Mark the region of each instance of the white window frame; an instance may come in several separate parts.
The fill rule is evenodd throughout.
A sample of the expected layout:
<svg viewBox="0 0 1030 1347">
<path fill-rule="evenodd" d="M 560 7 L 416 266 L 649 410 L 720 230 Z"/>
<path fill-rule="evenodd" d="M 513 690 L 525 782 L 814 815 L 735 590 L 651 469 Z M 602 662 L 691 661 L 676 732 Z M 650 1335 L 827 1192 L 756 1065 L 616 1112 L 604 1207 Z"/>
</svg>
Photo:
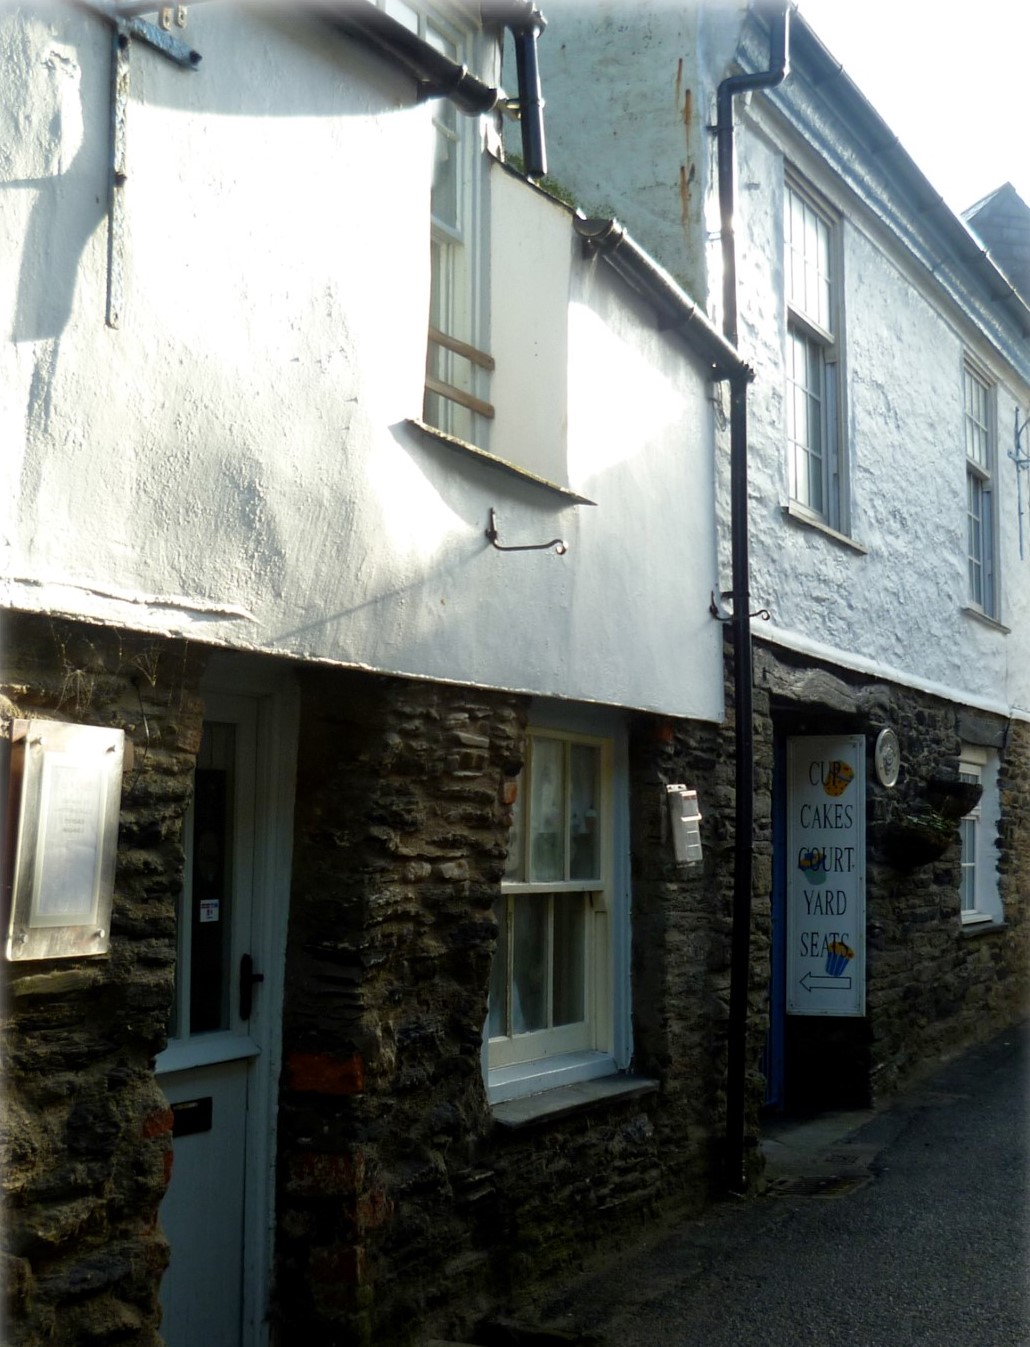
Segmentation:
<svg viewBox="0 0 1030 1347">
<path fill-rule="evenodd" d="M 444 97 L 432 102 L 434 137 L 434 189 L 439 165 L 449 160 L 454 170 L 455 196 L 453 217 L 431 208 L 429 338 L 427 353 L 427 381 L 423 409 L 423 420 L 443 432 L 486 449 L 492 408 L 487 400 L 492 359 L 484 349 L 486 333 L 483 278 L 484 258 L 482 222 L 486 195 L 483 118 L 465 115 Z M 377 6 L 454 62 L 478 70 L 482 45 L 479 24 L 472 11 L 458 4 L 432 6 L 401 0 L 375 0 Z M 428 387 L 430 378 L 457 391 L 461 402 Z M 431 334 L 443 334 L 445 345 Z"/>
<path fill-rule="evenodd" d="M 587 1016 L 586 1025 L 562 1026 L 527 1034 L 490 1037 L 490 1016 L 484 1029 L 483 1061 L 489 1101 L 493 1104 L 616 1073 L 628 1067 L 631 1054 L 629 999 L 629 912 L 627 750 L 624 730 L 616 720 L 589 714 L 571 718 L 568 711 L 539 706 L 535 711 L 527 738 L 527 765 L 518 779 L 524 813 L 523 845 L 528 852 L 530 832 L 528 814 L 529 780 L 534 742 L 546 740 L 597 747 L 601 754 L 601 803 L 598 809 L 598 825 L 601 835 L 601 873 L 597 882 L 576 880 L 533 882 L 529 877 L 501 881 L 501 916 L 509 925 L 509 940 L 498 942 L 499 951 L 507 947 L 509 960 L 505 982 L 505 997 L 511 996 L 512 921 L 515 903 L 522 897 L 544 894 L 581 893 L 586 894 L 585 981 Z"/>
<path fill-rule="evenodd" d="M 959 766 L 959 780 L 980 784 L 983 788 L 980 801 L 960 822 L 961 853 L 960 918 L 963 926 L 1002 922 L 1003 916 L 998 880 L 996 839 L 999 815 L 997 786 L 998 768 L 997 754 L 976 745 L 962 744 Z"/>
<path fill-rule="evenodd" d="M 784 290 L 786 314 L 785 362 L 786 430 L 788 458 L 788 494 L 792 510 L 842 533 L 848 533 L 847 485 L 845 472 L 841 322 L 841 257 L 839 217 L 790 172 L 784 182 Z"/>
<path fill-rule="evenodd" d="M 993 619 L 999 616 L 999 592 L 996 553 L 996 530 L 994 481 L 996 468 L 996 398 L 994 380 L 968 355 L 963 362 L 963 422 L 966 468 L 966 498 L 968 582 L 967 586 L 968 604 Z"/>
</svg>

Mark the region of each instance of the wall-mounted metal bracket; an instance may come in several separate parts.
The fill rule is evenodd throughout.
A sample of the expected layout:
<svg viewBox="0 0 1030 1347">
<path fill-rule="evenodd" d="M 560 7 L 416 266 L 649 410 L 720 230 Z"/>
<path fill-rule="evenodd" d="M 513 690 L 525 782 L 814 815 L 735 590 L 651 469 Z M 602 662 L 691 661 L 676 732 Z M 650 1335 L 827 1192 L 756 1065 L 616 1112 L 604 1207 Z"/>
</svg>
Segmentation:
<svg viewBox="0 0 1030 1347">
<path fill-rule="evenodd" d="M 732 621 L 732 616 L 723 613 L 714 590 L 710 594 L 709 612 L 712 617 L 721 622 L 728 623 Z M 771 621 L 771 612 L 765 607 L 750 612 L 750 617 L 767 621 Z M 734 598 L 732 591 L 721 591 L 720 598 Z"/>
<path fill-rule="evenodd" d="M 130 55 L 132 38 L 142 41 L 183 69 L 196 71 L 202 58 L 200 54 L 179 38 L 138 16 L 144 9 L 157 9 L 157 5 L 132 3 L 120 5 L 101 0 L 76 0 L 80 6 L 108 22 L 112 32 L 112 47 L 110 93 L 110 169 L 108 199 L 108 275 L 106 306 L 106 324 L 114 329 L 120 326 L 124 297 L 125 187 L 128 180 L 126 124 L 130 90 Z"/>
<path fill-rule="evenodd" d="M 568 550 L 568 545 L 564 539 L 556 538 L 544 543 L 523 545 L 501 545 L 498 540 L 499 534 L 497 526 L 498 520 L 495 510 L 491 508 L 489 512 L 489 525 L 485 533 L 486 538 L 496 550 L 508 552 L 535 550 L 548 550 L 553 547 L 557 555 L 564 555 Z"/>
</svg>

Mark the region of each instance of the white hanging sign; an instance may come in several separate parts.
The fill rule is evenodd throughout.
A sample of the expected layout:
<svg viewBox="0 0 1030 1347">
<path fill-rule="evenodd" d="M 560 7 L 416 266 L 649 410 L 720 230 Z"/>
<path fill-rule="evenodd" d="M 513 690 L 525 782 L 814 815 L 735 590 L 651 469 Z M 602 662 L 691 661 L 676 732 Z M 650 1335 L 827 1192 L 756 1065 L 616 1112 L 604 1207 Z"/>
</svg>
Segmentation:
<svg viewBox="0 0 1030 1347">
<path fill-rule="evenodd" d="M 865 737 L 859 736 L 792 737 L 787 744 L 787 1013 L 806 1015 L 863 1016 L 865 1010 Z"/>
</svg>

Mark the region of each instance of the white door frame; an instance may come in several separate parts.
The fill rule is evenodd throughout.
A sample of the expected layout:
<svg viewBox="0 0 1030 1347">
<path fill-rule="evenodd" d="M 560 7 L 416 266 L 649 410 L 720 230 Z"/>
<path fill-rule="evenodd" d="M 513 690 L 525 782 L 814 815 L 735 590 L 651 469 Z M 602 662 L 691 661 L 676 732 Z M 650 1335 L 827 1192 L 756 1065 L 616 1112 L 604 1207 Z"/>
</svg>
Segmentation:
<svg viewBox="0 0 1030 1347">
<path fill-rule="evenodd" d="M 250 948 L 263 981 L 255 994 L 255 1007 L 261 1007 L 250 1026 L 258 1051 L 252 1063 L 246 1125 L 246 1150 L 241 1347 L 268 1347 L 270 1332 L 267 1313 L 274 1253 L 277 1102 L 281 1062 L 282 1010 L 292 857 L 292 832 L 299 720 L 299 695 L 293 679 L 278 666 L 227 652 L 214 653 L 199 690 L 205 702 L 205 720 L 219 720 L 219 706 L 231 711 L 232 700 L 250 700 L 256 713 L 253 809 L 258 825 L 254 832 L 252 853 L 254 904 Z M 156 1061 L 160 1075 L 202 1064 L 203 1041 L 195 1047 L 189 1043 L 171 1045 Z"/>
</svg>

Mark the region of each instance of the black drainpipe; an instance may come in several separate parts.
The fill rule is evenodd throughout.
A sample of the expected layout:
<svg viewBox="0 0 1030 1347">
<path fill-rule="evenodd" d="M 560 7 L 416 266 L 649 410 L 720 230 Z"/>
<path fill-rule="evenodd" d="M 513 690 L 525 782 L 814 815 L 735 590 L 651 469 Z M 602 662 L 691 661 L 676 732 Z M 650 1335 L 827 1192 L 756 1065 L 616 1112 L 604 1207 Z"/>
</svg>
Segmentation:
<svg viewBox="0 0 1030 1347">
<path fill-rule="evenodd" d="M 734 656 L 735 774 L 735 853 L 727 1077 L 726 1148 L 726 1186 L 732 1191 L 742 1191 L 747 1184 L 744 1151 L 746 1112 L 747 1023 L 750 974 L 750 936 L 752 900 L 754 811 L 753 670 L 750 616 L 746 380 L 734 379 L 731 384 L 731 477 L 732 629 Z M 718 173 L 723 275 L 723 333 L 732 347 L 738 346 L 734 225 L 734 153 L 733 98 L 740 92 L 774 87 L 784 80 L 789 70 L 789 5 L 776 16 L 771 33 L 769 70 L 732 76 L 720 82 L 717 98 Z"/>
<path fill-rule="evenodd" d="M 515 45 L 518 86 L 518 111 L 522 139 L 524 171 L 529 179 L 546 176 L 547 166 L 543 118 L 544 101 L 542 94 L 538 62 L 537 41 L 546 26 L 546 20 L 538 8 L 527 0 L 520 0 L 517 15 L 509 16 L 506 22 L 512 33 Z"/>
</svg>

